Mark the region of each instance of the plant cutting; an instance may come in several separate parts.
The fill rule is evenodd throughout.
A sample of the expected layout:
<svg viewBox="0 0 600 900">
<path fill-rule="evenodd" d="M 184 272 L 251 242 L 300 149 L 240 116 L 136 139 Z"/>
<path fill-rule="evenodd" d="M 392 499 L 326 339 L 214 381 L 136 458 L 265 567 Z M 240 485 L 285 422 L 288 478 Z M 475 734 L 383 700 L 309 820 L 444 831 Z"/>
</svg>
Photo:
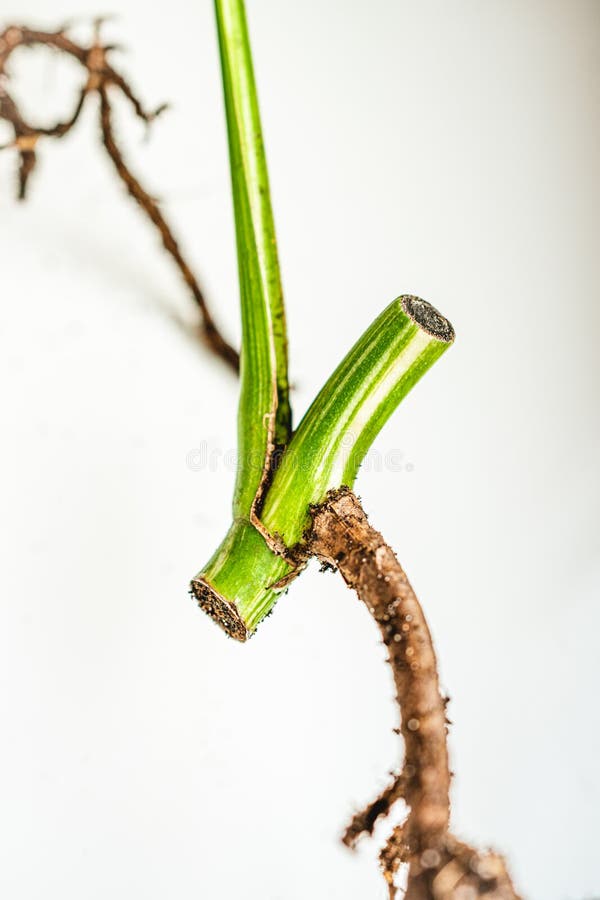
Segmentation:
<svg viewBox="0 0 600 900">
<path fill-rule="evenodd" d="M 399 869 L 404 869 L 407 900 L 519 900 L 502 857 L 492 852 L 479 852 L 456 839 L 450 832 L 450 776 L 447 747 L 446 699 L 440 694 L 435 651 L 423 610 L 393 551 L 370 523 L 353 489 L 360 464 L 379 431 L 409 391 L 455 341 L 451 323 L 426 300 L 404 293 L 385 308 L 332 371 L 297 427 L 293 429 L 288 374 L 286 321 L 267 168 L 244 0 L 216 0 L 215 6 L 226 113 L 238 263 L 242 333 L 239 358 L 238 461 L 230 529 L 190 585 L 199 606 L 232 638 L 245 643 L 312 557 L 338 572 L 369 609 L 387 649 L 396 689 L 404 751 L 401 771 L 370 805 L 354 817 L 343 837 L 350 848 L 402 799 L 408 807 L 407 819 L 394 829 L 381 854 L 381 867 L 391 900 L 396 896 Z M 19 196 L 24 198 L 40 138 L 60 138 L 74 126 L 88 97 L 98 94 L 102 140 L 126 189 L 158 228 L 164 246 L 180 270 L 199 309 L 206 341 L 215 353 L 237 369 L 239 355 L 221 335 L 191 269 L 184 260 L 163 213 L 126 164 L 112 131 L 110 96 L 115 89 L 124 93 L 141 119 L 150 123 L 164 107 L 149 114 L 109 61 L 110 47 L 102 44 L 98 26 L 90 48 L 73 43 L 64 29 L 53 33 L 12 26 L 0 34 L 0 72 L 8 76 L 7 62 L 15 47 L 42 44 L 73 56 L 86 69 L 86 80 L 70 120 L 42 130 L 26 122 L 5 86 L 0 93 L 0 115 L 13 126 L 15 148 L 20 155 Z"/>
</svg>

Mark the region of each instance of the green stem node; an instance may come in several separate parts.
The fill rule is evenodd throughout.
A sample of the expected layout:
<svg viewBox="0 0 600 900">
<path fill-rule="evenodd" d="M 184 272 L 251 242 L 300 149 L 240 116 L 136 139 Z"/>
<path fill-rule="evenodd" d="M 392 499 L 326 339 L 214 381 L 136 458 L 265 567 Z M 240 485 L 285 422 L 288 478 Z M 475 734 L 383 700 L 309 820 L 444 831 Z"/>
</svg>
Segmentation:
<svg viewBox="0 0 600 900">
<path fill-rule="evenodd" d="M 359 467 L 374 439 L 401 400 L 454 340 L 454 331 L 449 322 L 428 303 L 416 297 L 405 295 L 394 300 L 371 325 L 342 361 L 309 408 L 281 459 L 264 500 L 261 521 L 267 532 L 288 549 L 300 542 L 310 519 L 310 507 L 323 501 L 328 491 L 342 486 L 353 487 Z M 237 518 L 220 548 L 191 584 L 201 606 L 232 636 L 240 640 L 246 640 L 275 603 L 280 589 L 274 585 L 294 573 L 293 567 L 267 541 L 246 518 Z"/>
</svg>

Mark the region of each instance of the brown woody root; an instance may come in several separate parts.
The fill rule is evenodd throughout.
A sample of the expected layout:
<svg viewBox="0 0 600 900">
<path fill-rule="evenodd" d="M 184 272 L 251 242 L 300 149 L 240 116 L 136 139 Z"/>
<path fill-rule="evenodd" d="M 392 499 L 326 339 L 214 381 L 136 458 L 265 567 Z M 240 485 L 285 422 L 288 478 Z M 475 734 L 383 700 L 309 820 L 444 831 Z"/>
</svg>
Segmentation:
<svg viewBox="0 0 600 900">
<path fill-rule="evenodd" d="M 239 364 L 239 354 L 222 336 L 213 318 L 197 279 L 183 256 L 175 237 L 158 204 L 144 188 L 130 170 L 116 141 L 112 125 L 111 90 L 117 90 L 129 101 L 136 115 L 148 126 L 165 108 L 164 104 L 151 112 L 146 110 L 124 77 L 119 74 L 108 61 L 108 55 L 115 47 L 101 44 L 99 35 L 101 20 L 95 22 L 95 37 L 89 47 L 81 46 L 69 38 L 66 28 L 53 32 L 33 30 L 23 26 L 10 26 L 0 33 L 0 117 L 10 124 L 14 133 L 14 140 L 4 148 L 15 148 L 19 154 L 18 199 L 25 199 L 29 180 L 37 161 L 37 145 L 41 138 L 63 138 L 77 122 L 88 97 L 95 93 L 100 99 L 100 124 L 102 141 L 119 177 L 130 194 L 159 232 L 164 248 L 173 260 L 189 289 L 200 312 L 203 337 L 208 346 L 232 368 L 237 371 Z M 44 46 L 66 54 L 78 61 L 86 71 L 87 79 L 81 90 L 72 115 L 66 120 L 48 128 L 35 126 L 25 120 L 7 89 L 9 74 L 6 67 L 11 54 L 19 47 L 32 47 L 37 45 Z"/>
<path fill-rule="evenodd" d="M 324 503 L 313 510 L 313 525 L 307 537 L 307 549 L 324 563 L 338 568 L 345 581 L 366 605 L 378 626 L 389 654 L 401 715 L 401 732 L 404 742 L 404 763 L 401 773 L 371 805 L 354 817 L 344 836 L 344 843 L 352 847 L 363 833 L 371 834 L 378 818 L 387 815 L 395 802 L 402 798 L 410 808 L 406 821 L 395 829 L 379 858 L 392 900 L 396 895 L 394 877 L 401 864 L 408 864 L 407 900 L 519 900 L 502 858 L 492 852 L 480 853 L 455 840 L 449 833 L 450 801 L 450 772 L 448 767 L 446 701 L 440 694 L 435 652 L 423 611 L 407 578 L 390 547 L 369 523 L 359 501 L 350 490 L 343 488 L 332 492 Z"/>
</svg>

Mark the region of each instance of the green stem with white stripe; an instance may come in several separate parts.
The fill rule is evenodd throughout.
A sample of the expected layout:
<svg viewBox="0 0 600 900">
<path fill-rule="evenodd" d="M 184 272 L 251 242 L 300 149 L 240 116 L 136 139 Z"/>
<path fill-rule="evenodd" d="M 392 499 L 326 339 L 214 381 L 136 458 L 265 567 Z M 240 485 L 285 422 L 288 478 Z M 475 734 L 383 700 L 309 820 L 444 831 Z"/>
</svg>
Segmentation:
<svg viewBox="0 0 600 900">
<path fill-rule="evenodd" d="M 235 219 L 242 320 L 242 341 L 240 365 L 240 390 L 238 420 L 238 465 L 233 505 L 234 516 L 250 519 L 260 501 L 274 448 L 288 444 L 291 426 L 287 371 L 287 344 L 285 315 L 267 169 L 249 39 L 243 0 L 215 0 L 229 146 L 232 189 Z"/>
</svg>

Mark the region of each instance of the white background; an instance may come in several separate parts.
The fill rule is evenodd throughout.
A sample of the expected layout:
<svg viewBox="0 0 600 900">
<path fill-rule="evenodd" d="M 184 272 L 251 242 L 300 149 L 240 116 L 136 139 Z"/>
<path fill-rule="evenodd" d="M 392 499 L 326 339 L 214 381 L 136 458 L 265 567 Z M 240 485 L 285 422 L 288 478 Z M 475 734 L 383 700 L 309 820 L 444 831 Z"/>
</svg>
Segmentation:
<svg viewBox="0 0 600 900">
<path fill-rule="evenodd" d="M 577 900 L 600 896 L 600 812 L 598 668 L 598 450 L 600 3 L 577 0 L 462 0 L 414 3 L 389 0 L 248 0 L 288 307 L 296 416 L 369 321 L 398 293 L 419 293 L 448 315 L 457 330 L 457 343 L 413 392 L 376 441 L 377 451 L 403 450 L 403 471 L 363 471 L 357 485 L 373 521 L 394 545 L 429 614 L 450 704 L 454 831 L 463 838 L 506 851 L 522 894 L 532 900 Z M 0 607 L 0 894 L 8 900 L 235 900 L 362 900 L 386 896 L 374 861 L 385 827 L 353 857 L 337 840 L 350 813 L 375 794 L 399 760 L 391 679 L 369 615 L 334 576 L 308 572 L 246 647 L 227 640 L 194 606 L 186 587 L 227 528 L 233 471 L 221 462 L 213 471 L 190 468 L 188 455 L 203 444 L 223 453 L 235 447 L 236 381 L 193 340 L 193 305 L 152 231 L 116 180 L 100 148 L 93 105 L 67 140 L 40 146 L 40 164 L 26 205 L 13 202 L 14 156 L 0 159 L 0 304 L 2 597 Z M 229 336 L 238 335 L 237 290 L 224 125 L 212 9 L 208 0 L 124 1 L 106 33 L 130 47 L 121 64 L 148 103 L 174 101 L 146 143 L 142 128 L 120 104 L 117 126 L 135 168 L 161 198 Z M 14 59 L 15 87 L 30 115 L 49 120 L 69 108 L 79 73 L 45 55 L 24 52 Z M 24 0 L 2 15 L 51 28 L 68 16 L 105 12 L 88 0 Z"/>
</svg>

